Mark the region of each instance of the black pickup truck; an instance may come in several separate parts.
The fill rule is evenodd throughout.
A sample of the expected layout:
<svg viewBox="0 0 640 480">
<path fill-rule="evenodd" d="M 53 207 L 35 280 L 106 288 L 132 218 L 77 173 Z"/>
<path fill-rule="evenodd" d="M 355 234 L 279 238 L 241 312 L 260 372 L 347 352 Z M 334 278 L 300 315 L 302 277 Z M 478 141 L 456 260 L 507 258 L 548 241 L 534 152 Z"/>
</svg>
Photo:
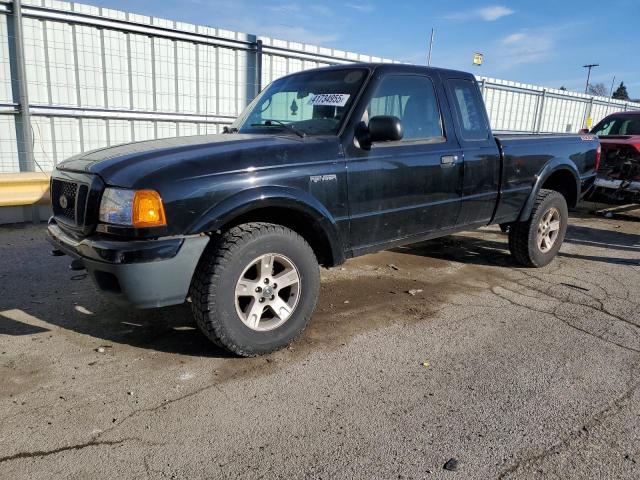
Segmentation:
<svg viewBox="0 0 640 480">
<path fill-rule="evenodd" d="M 354 256 L 496 223 L 509 230 L 509 247 L 517 263 L 540 268 L 554 259 L 564 239 L 569 211 L 594 182 L 600 153 L 598 139 L 591 135 L 492 135 L 478 84 L 470 73 L 396 64 L 353 64 L 306 71 L 280 78 L 267 87 L 223 134 L 148 141 L 96 150 L 66 160 L 51 175 L 52 213 L 47 235 L 57 253 L 71 255 L 77 268 L 86 268 L 99 289 L 121 302 L 142 309 L 190 302 L 196 322 L 208 338 L 238 355 L 261 355 L 287 345 L 303 330 L 313 314 L 319 292 L 319 265 L 331 268 Z"/>
</svg>

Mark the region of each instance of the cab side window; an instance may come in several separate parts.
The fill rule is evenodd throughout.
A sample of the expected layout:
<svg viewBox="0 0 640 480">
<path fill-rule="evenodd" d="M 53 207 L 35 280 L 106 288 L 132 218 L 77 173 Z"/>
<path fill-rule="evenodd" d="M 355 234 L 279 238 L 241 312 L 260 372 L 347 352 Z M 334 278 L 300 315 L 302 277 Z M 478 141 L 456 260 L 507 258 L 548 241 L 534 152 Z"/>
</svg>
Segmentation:
<svg viewBox="0 0 640 480">
<path fill-rule="evenodd" d="M 477 141 L 486 140 L 489 135 L 489 129 L 485 121 L 483 102 L 479 94 L 476 84 L 469 80 L 453 79 L 448 81 L 454 98 L 454 106 L 458 117 L 460 121 L 460 127 L 462 136 L 465 141 Z"/>
<path fill-rule="evenodd" d="M 441 117 L 433 84 L 429 78 L 421 76 L 409 76 L 392 75 L 384 78 L 379 85 L 367 109 L 368 118 L 383 115 L 397 116 L 401 121 L 404 134 L 402 141 L 415 141 L 420 140 L 445 141 Z"/>
</svg>

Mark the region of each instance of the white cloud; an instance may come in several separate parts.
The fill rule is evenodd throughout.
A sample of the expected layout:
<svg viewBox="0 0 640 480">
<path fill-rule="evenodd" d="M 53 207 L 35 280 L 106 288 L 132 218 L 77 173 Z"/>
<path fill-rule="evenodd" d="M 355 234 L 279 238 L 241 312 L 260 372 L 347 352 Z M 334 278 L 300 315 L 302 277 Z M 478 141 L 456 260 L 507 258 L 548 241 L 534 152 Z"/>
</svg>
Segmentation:
<svg viewBox="0 0 640 480">
<path fill-rule="evenodd" d="M 489 6 L 476 10 L 477 14 L 485 21 L 495 21 L 505 16 L 513 14 L 515 10 L 502 6 Z"/>
<path fill-rule="evenodd" d="M 289 14 L 298 13 L 301 11 L 301 7 L 296 4 L 282 4 L 278 5 L 269 6 L 269 10 L 276 13 Z"/>
<path fill-rule="evenodd" d="M 526 30 L 519 32 L 513 33 L 502 38 L 499 46 L 496 51 L 496 64 L 499 69 L 506 69 L 513 66 L 531 63 L 537 63 L 548 59 L 554 51 L 556 42 L 555 37 L 551 31 L 541 30 L 532 31 Z"/>
<path fill-rule="evenodd" d="M 512 44 L 516 44 L 526 39 L 526 34 L 521 32 L 519 33 L 514 33 L 507 36 L 502 39 L 502 43 L 507 45 Z"/>
<path fill-rule="evenodd" d="M 489 6 L 450 13 L 443 16 L 443 18 L 450 20 L 469 20 L 478 19 L 486 21 L 495 21 L 501 18 L 515 13 L 515 11 L 507 7 L 499 5 Z"/>
<path fill-rule="evenodd" d="M 332 43 L 338 41 L 341 37 L 341 35 L 337 33 L 316 33 L 304 27 L 280 24 L 281 25 L 261 25 L 261 34 L 269 37 L 292 41 L 301 42 L 318 45 L 322 45 Z"/>
<path fill-rule="evenodd" d="M 374 6 L 368 3 L 348 3 L 344 5 L 348 8 L 358 11 L 362 13 L 369 13 L 373 11 L 375 9 Z"/>
</svg>

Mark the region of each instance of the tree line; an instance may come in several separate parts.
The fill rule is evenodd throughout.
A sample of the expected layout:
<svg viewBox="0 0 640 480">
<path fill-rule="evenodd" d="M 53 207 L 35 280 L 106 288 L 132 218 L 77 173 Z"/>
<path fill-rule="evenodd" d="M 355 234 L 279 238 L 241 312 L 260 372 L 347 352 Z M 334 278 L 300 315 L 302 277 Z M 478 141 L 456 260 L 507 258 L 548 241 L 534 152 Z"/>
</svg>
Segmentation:
<svg viewBox="0 0 640 480">
<path fill-rule="evenodd" d="M 607 97 L 608 95 L 607 89 L 604 83 L 593 83 L 588 85 L 587 92 L 589 95 Z M 621 81 L 617 89 L 612 93 L 611 98 L 621 100 L 629 101 L 630 99 L 627 89 L 626 85 Z M 559 90 L 567 90 L 565 86 L 561 86 Z"/>
</svg>

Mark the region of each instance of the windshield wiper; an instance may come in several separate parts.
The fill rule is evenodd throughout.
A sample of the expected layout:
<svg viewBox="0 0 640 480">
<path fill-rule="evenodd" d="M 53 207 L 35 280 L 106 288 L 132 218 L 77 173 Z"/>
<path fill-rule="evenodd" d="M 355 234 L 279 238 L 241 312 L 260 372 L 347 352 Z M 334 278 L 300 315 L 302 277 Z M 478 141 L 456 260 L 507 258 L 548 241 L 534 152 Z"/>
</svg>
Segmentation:
<svg viewBox="0 0 640 480">
<path fill-rule="evenodd" d="M 285 123 L 279 120 L 271 119 L 266 119 L 263 123 L 251 124 L 252 127 L 265 126 L 273 126 L 274 123 L 278 126 L 281 126 L 289 130 L 300 137 L 305 139 L 306 135 L 305 132 L 301 131 L 290 124 Z"/>
</svg>

